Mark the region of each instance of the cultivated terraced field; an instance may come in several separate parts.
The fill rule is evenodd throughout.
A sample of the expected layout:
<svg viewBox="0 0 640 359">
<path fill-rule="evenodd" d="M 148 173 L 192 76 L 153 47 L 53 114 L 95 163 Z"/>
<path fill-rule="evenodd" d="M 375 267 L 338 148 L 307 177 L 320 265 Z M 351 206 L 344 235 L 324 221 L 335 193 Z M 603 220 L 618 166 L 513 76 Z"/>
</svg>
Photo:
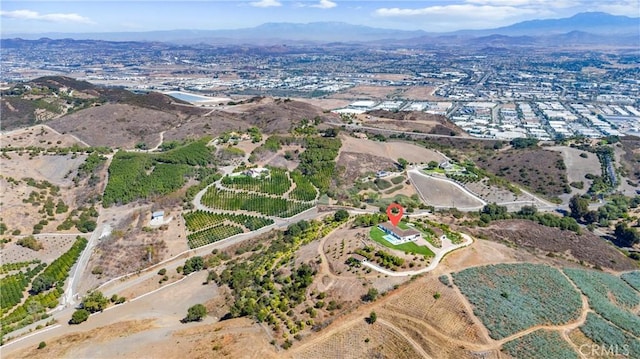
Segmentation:
<svg viewBox="0 0 640 359">
<path fill-rule="evenodd" d="M 453 207 L 461 209 L 481 208 L 483 203 L 458 187 L 451 183 L 445 180 L 436 179 L 418 174 L 409 172 L 411 180 L 423 199 L 428 205 L 432 205 L 438 207 Z"/>
<path fill-rule="evenodd" d="M 474 314 L 480 318 L 489 331 L 492 338 L 501 339 L 538 325 L 562 325 L 577 319 L 581 311 L 581 300 L 579 294 L 559 270 L 545 265 L 524 264 L 503 264 L 469 268 L 457 273 L 453 274 L 454 282 L 468 299 L 474 307 Z"/>
</svg>

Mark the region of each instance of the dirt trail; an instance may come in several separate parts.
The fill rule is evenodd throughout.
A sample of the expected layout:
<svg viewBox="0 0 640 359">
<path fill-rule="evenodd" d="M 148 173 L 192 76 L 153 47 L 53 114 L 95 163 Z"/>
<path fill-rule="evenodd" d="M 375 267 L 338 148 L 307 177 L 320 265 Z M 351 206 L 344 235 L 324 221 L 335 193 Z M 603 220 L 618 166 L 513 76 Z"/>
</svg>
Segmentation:
<svg viewBox="0 0 640 359">
<path fill-rule="evenodd" d="M 391 323 L 383 319 L 377 319 L 377 322 L 389 328 L 395 332 L 408 342 L 414 349 L 417 352 L 424 358 L 432 359 L 432 357 L 425 352 L 422 347 L 403 331 L 398 328 Z"/>
</svg>

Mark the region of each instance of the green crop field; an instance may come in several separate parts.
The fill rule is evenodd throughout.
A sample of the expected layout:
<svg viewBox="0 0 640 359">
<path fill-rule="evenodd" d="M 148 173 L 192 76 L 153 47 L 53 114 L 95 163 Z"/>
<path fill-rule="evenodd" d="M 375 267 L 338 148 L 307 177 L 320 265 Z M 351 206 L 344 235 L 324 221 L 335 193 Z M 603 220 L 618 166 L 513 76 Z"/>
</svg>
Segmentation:
<svg viewBox="0 0 640 359">
<path fill-rule="evenodd" d="M 269 177 L 258 177 L 256 178 L 244 175 L 232 176 L 225 176 L 222 180 L 222 184 L 227 187 L 231 188 L 277 195 L 282 195 L 291 187 L 291 183 L 287 175 L 285 170 L 277 168 L 269 168 L 270 173 Z"/>
<path fill-rule="evenodd" d="M 598 315 L 593 313 L 588 313 L 586 323 L 579 328 L 585 335 L 598 345 L 609 350 L 616 350 L 620 357 L 631 358 L 640 358 L 640 340 L 625 332 L 604 319 Z"/>
<path fill-rule="evenodd" d="M 183 215 L 188 230 L 192 232 L 196 232 L 222 223 L 226 220 L 231 221 L 244 226 L 251 231 L 259 229 L 263 227 L 275 223 L 272 219 L 264 217 L 242 214 L 220 213 L 209 212 L 209 211 L 198 210 L 192 212 L 184 213 Z"/>
<path fill-rule="evenodd" d="M 621 275 L 621 278 L 638 291 L 640 291 L 640 271 L 632 271 L 634 272 L 625 273 Z"/>
<path fill-rule="evenodd" d="M 500 264 L 469 268 L 453 274 L 454 282 L 474 307 L 474 314 L 479 317 L 489 331 L 491 337 L 495 339 L 501 339 L 537 325 L 562 325 L 577 319 L 581 310 L 581 302 L 580 295 L 566 278 L 556 269 L 548 266 L 524 263 L 525 264 Z"/>
<path fill-rule="evenodd" d="M 240 227 L 232 225 L 220 224 L 219 225 L 194 233 L 190 234 L 187 236 L 189 247 L 193 249 L 199 247 L 222 240 L 241 233 L 244 231 Z"/>
<path fill-rule="evenodd" d="M 430 257 L 436 256 L 428 247 L 424 246 L 419 246 L 413 242 L 406 243 L 398 245 L 393 245 L 383 238 L 385 235 L 385 233 L 377 227 L 372 227 L 370 231 L 370 237 L 376 242 L 380 244 L 389 248 L 401 251 L 406 252 L 423 255 L 423 256 Z"/>
<path fill-rule="evenodd" d="M 579 358 L 578 354 L 576 353 L 568 342 L 564 340 L 558 332 L 545 330 L 538 330 L 534 332 L 508 342 L 503 345 L 502 351 L 510 355 L 514 358 L 523 359 L 551 358 L 558 359 L 570 359 Z"/>
<path fill-rule="evenodd" d="M 617 326 L 637 336 L 640 336 L 640 317 L 634 314 L 633 310 L 640 304 L 640 293 L 635 290 L 620 278 L 609 274 L 593 270 L 573 269 L 568 268 L 563 270 L 588 298 L 590 307 L 605 319 Z"/>
<path fill-rule="evenodd" d="M 312 204 L 287 200 L 283 198 L 277 198 L 261 195 L 254 193 L 242 193 L 224 190 L 220 190 L 212 186 L 207 190 L 202 199 L 202 203 L 209 207 L 214 209 L 235 210 L 243 210 L 255 212 L 268 216 L 289 217 L 304 211 L 312 207 Z"/>
</svg>

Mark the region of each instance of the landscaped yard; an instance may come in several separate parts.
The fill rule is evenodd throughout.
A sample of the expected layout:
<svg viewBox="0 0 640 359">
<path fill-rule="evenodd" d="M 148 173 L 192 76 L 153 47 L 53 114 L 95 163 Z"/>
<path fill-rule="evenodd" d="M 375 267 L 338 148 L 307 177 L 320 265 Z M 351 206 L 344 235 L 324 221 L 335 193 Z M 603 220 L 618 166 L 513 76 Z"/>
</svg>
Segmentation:
<svg viewBox="0 0 640 359">
<path fill-rule="evenodd" d="M 385 239 L 384 240 L 385 233 L 377 227 L 372 227 L 370 231 L 370 235 L 371 239 L 380 244 L 389 248 L 406 252 L 423 255 L 427 257 L 432 257 L 436 255 L 427 247 L 425 246 L 420 246 L 413 242 L 406 243 L 398 245 L 393 245 Z M 405 228 L 399 227 L 403 229 L 410 228 L 405 225 Z"/>
</svg>

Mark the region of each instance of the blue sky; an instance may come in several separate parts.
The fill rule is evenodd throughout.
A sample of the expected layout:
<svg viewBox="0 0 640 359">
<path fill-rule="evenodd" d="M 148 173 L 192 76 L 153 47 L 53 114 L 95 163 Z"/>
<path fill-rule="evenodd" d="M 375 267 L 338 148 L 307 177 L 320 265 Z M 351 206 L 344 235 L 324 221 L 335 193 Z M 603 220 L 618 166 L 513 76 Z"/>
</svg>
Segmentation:
<svg viewBox="0 0 640 359">
<path fill-rule="evenodd" d="M 0 28 L 3 37 L 13 33 L 72 32 L 106 32 L 190 29 L 230 29 L 256 26 L 266 22 L 290 22 L 303 23 L 321 21 L 338 21 L 377 27 L 444 32 L 462 29 L 479 29 L 503 26 L 524 20 L 567 17 L 583 11 L 602 11 L 614 14 L 640 17 L 640 0 L 454 0 L 398 1 L 320 0 L 276 0 L 230 1 L 208 0 L 193 1 L 165 0 L 101 1 L 88 0 L 66 1 L 41 0 L 37 1 L 4 1 L 0 3 Z"/>
</svg>

